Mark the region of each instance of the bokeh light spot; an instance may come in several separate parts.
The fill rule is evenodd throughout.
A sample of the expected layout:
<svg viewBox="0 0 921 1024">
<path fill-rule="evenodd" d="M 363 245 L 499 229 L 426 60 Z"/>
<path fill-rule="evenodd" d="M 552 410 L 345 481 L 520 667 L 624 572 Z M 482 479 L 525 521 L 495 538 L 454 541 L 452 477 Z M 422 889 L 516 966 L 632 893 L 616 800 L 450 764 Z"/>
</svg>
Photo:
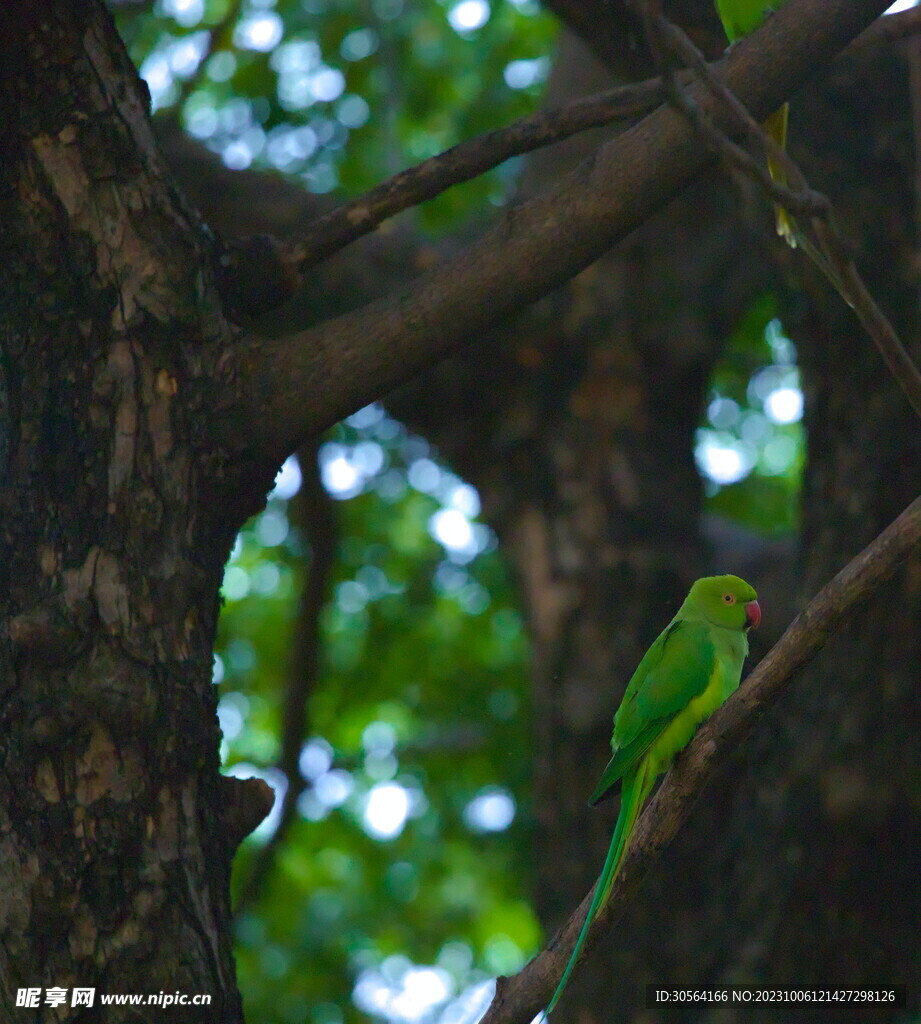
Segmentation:
<svg viewBox="0 0 921 1024">
<path fill-rule="evenodd" d="M 222 594 L 226 601 L 235 601 L 240 600 L 249 594 L 250 584 L 249 574 L 241 566 L 229 566 L 225 571 L 222 587 Z"/>
<path fill-rule="evenodd" d="M 378 35 L 373 29 L 363 28 L 351 32 L 343 38 L 340 49 L 341 56 L 346 60 L 354 62 L 362 60 L 374 53 L 378 47 Z"/>
<path fill-rule="evenodd" d="M 394 782 L 381 782 L 372 787 L 367 795 L 363 813 L 363 825 L 366 832 L 374 838 L 384 841 L 396 838 L 402 831 L 409 815 L 410 807 L 409 794 L 404 787 Z"/>
<path fill-rule="evenodd" d="M 328 771 L 333 763 L 333 749 L 327 741 L 319 737 L 315 737 L 303 744 L 299 757 L 299 770 L 306 780 L 314 780 Z"/>
<path fill-rule="evenodd" d="M 514 820 L 516 809 L 514 800 L 508 791 L 498 787 L 486 787 L 468 803 L 463 812 L 464 821 L 471 830 L 482 832 L 494 832 L 503 831 L 509 827 Z"/>
<path fill-rule="evenodd" d="M 269 500 L 274 498 L 289 500 L 297 494 L 301 486 L 302 480 L 302 475 L 296 455 L 291 455 L 285 461 L 275 477 L 274 487 L 269 496 Z"/>
<path fill-rule="evenodd" d="M 345 77 L 338 69 L 323 67 L 314 73 L 310 79 L 310 90 L 315 100 L 321 102 L 331 102 L 339 98 L 345 87 Z"/>
<path fill-rule="evenodd" d="M 420 458 L 413 461 L 409 466 L 407 473 L 409 484 L 418 491 L 431 494 L 438 490 L 442 475 L 438 465 L 428 458 Z"/>
<path fill-rule="evenodd" d="M 321 468 L 321 475 L 325 488 L 335 497 L 343 498 L 354 496 L 360 489 L 360 475 L 354 466 L 345 458 L 344 454 L 337 454 L 324 463 Z"/>
<path fill-rule="evenodd" d="M 353 94 L 343 97 L 336 110 L 336 116 L 343 125 L 350 129 L 358 129 L 367 123 L 370 117 L 370 108 L 367 102 L 360 96 Z"/>
<path fill-rule="evenodd" d="M 287 537 L 290 529 L 289 522 L 283 509 L 270 507 L 261 514 L 256 523 L 255 531 L 258 542 L 264 547 L 274 547 L 283 543 Z"/>
<path fill-rule="evenodd" d="M 544 57 L 533 59 L 522 59 L 511 61 L 505 68 L 503 74 L 504 80 L 509 87 L 516 90 L 529 88 L 541 82 L 546 78 L 549 67 L 549 61 Z"/>
<path fill-rule="evenodd" d="M 204 15 L 205 7 L 204 0 L 163 0 L 162 8 L 165 15 L 172 17 L 181 27 L 190 28 L 198 24 Z"/>
<path fill-rule="evenodd" d="M 448 12 L 448 22 L 457 33 L 471 32 L 481 28 L 489 19 L 491 13 L 489 5 L 485 0 L 461 0 Z"/>
<path fill-rule="evenodd" d="M 433 1011 L 453 995 L 455 986 L 452 976 L 442 967 L 415 965 L 404 956 L 388 956 L 379 967 L 368 967 L 360 972 L 353 990 L 353 1001 L 363 1012 L 402 1024 L 419 1024 L 423 1021 L 432 1019 Z"/>
<path fill-rule="evenodd" d="M 498 975 L 512 975 L 521 969 L 525 962 L 526 958 L 524 953 L 520 948 L 509 936 L 502 934 L 492 936 L 486 943 L 484 951 L 484 958 L 489 969 Z"/>
<path fill-rule="evenodd" d="M 374 756 L 381 757 L 391 754 L 395 748 L 397 736 L 394 727 L 388 722 L 378 720 L 371 723 L 362 731 L 362 745 L 366 753 Z"/>
<path fill-rule="evenodd" d="M 237 64 L 235 55 L 227 51 L 222 51 L 213 55 L 209 60 L 207 66 L 207 74 L 210 79 L 215 82 L 225 82 L 231 79 L 236 70 Z"/>
<path fill-rule="evenodd" d="M 245 721 L 245 710 L 248 706 L 246 699 L 242 694 L 233 693 L 223 696 L 218 704 L 217 713 L 219 725 L 224 739 L 231 742 L 238 737 L 242 731 Z"/>
<path fill-rule="evenodd" d="M 746 446 L 732 440 L 724 441 L 714 437 L 705 437 L 696 447 L 695 456 L 701 471 L 710 479 L 720 485 L 735 483 L 745 478 L 751 470 L 753 462 L 750 452 Z"/>
<path fill-rule="evenodd" d="M 272 51 L 281 41 L 284 30 L 283 20 L 275 11 L 263 11 L 245 18 L 239 22 L 234 33 L 234 42 L 239 48 L 263 52 Z"/>
<path fill-rule="evenodd" d="M 322 805 L 328 808 L 340 807 L 348 798 L 354 789 L 354 779 L 349 773 L 342 769 L 333 769 L 316 778 L 313 783 L 313 792 Z"/>
<path fill-rule="evenodd" d="M 738 404 L 734 400 L 717 395 L 710 403 L 707 409 L 707 417 L 713 427 L 717 429 L 728 429 L 734 427 L 739 421 L 741 413 Z"/>
<path fill-rule="evenodd" d="M 803 410 L 803 394 L 799 388 L 785 386 L 774 390 L 767 395 L 764 402 L 764 410 L 768 417 L 775 423 L 784 425 L 797 422 L 802 418 Z"/>
<path fill-rule="evenodd" d="M 472 525 L 467 517 L 459 509 L 449 508 L 440 510 L 432 515 L 430 522 L 430 530 L 433 537 L 446 549 L 453 552 L 464 553 L 475 549 L 475 543 Z"/>
</svg>

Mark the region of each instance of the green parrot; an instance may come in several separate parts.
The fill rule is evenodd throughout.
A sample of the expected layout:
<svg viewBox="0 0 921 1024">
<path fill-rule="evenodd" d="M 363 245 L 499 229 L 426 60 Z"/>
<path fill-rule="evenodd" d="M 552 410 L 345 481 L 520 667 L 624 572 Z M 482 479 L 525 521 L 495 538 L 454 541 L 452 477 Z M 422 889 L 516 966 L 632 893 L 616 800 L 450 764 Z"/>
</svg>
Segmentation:
<svg viewBox="0 0 921 1024">
<path fill-rule="evenodd" d="M 782 0 L 720 0 L 715 0 L 717 10 L 730 43 L 751 34 L 761 25 L 767 14 L 782 4 Z M 789 105 L 785 104 L 765 121 L 763 126 L 768 135 L 783 149 L 786 145 Z M 786 210 L 778 206 L 776 210 L 777 233 L 794 249 L 797 244 L 796 225 Z M 782 168 L 769 158 L 768 168 L 774 181 L 781 185 L 786 185 L 786 178 Z"/>
<path fill-rule="evenodd" d="M 581 951 L 591 923 L 604 906 L 628 846 L 638 815 L 655 779 L 669 768 L 676 754 L 685 747 L 700 724 L 737 689 L 748 648 L 747 630 L 760 624 L 761 611 L 754 588 L 735 575 L 722 575 L 697 579 L 674 618 L 646 652 L 631 679 L 615 716 L 611 743 L 613 755 L 589 800 L 591 806 L 612 795 L 612 786 L 621 779 L 621 807 L 608 852 L 586 919 L 571 957 L 546 1011 L 550 1013 L 558 1002 Z"/>
</svg>

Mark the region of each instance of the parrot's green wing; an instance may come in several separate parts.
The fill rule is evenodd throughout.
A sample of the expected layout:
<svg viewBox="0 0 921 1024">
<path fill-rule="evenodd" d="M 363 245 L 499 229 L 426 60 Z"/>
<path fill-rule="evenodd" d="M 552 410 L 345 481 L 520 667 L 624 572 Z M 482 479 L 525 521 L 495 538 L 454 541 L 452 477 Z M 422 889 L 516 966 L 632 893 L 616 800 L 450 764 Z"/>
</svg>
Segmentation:
<svg viewBox="0 0 921 1024">
<path fill-rule="evenodd" d="M 670 718 L 663 718 L 653 722 L 632 742 L 626 746 L 617 749 L 608 763 L 588 802 L 592 806 L 613 795 L 613 787 L 631 767 L 637 764 L 644 754 L 669 724 Z"/>
<path fill-rule="evenodd" d="M 676 620 L 657 639 L 646 653 L 631 680 L 615 719 L 612 742 L 614 753 L 590 799 L 590 804 L 599 803 L 623 774 L 637 764 L 675 716 L 706 689 L 716 665 L 715 652 L 708 627 L 705 623 Z"/>
</svg>

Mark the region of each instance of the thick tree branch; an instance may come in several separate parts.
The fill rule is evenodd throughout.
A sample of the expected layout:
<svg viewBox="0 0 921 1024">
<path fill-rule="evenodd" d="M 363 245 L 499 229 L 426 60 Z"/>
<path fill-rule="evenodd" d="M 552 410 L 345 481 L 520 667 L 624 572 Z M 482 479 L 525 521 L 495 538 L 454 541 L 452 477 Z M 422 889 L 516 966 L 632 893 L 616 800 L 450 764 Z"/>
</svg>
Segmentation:
<svg viewBox="0 0 921 1024">
<path fill-rule="evenodd" d="M 642 24 L 626 0 L 543 0 L 544 4 L 597 55 L 602 62 L 617 68 L 634 55 L 636 77 L 640 77 L 648 67 L 648 51 L 644 45 Z M 915 7 L 878 20 L 848 46 L 841 56 L 864 58 L 875 51 L 921 32 L 921 8 Z M 676 0 L 670 0 L 665 7 L 675 23 L 686 25 L 686 14 L 691 13 L 693 21 L 694 10 L 676 9 Z M 718 21 L 711 5 L 713 28 L 718 31 Z M 701 25 L 696 32 L 690 29 L 689 33 L 698 43 Z"/>
<path fill-rule="evenodd" d="M 860 59 L 877 48 L 890 45 L 901 40 L 921 33 L 921 7 L 915 7 L 879 19 L 870 26 L 843 51 L 842 57 L 847 59 L 856 58 Z"/>
<path fill-rule="evenodd" d="M 280 457 L 296 448 L 301 440 L 410 378 L 457 346 L 542 296 L 587 266 L 674 195 L 713 158 L 682 114 L 662 107 L 597 152 L 551 192 L 509 211 L 495 229 L 454 259 L 420 277 L 408 294 L 369 306 L 316 329 L 278 341 L 247 338 L 223 367 L 228 379 L 246 379 L 250 402 L 216 411 L 214 426 L 220 444 Z M 887 0 L 789 0 L 756 34 L 732 48 L 723 65 L 725 82 L 757 117 L 764 117 L 883 11 Z M 719 111 L 707 89 L 699 84 L 688 91 L 691 98 L 712 114 Z"/>
<path fill-rule="evenodd" d="M 612 924 L 636 889 L 649 866 L 682 826 L 706 782 L 753 726 L 758 716 L 768 710 L 788 687 L 794 675 L 811 660 L 860 604 L 868 599 L 921 544 L 921 498 L 917 499 L 884 531 L 827 584 L 794 621 L 737 692 L 701 728 L 677 761 L 642 815 L 607 905 L 592 926 L 585 947 L 588 952 Z M 550 999 L 575 944 L 593 895 L 593 889 L 546 948 L 513 977 L 498 979 L 496 995 L 481 1024 L 528 1024 Z"/>
</svg>

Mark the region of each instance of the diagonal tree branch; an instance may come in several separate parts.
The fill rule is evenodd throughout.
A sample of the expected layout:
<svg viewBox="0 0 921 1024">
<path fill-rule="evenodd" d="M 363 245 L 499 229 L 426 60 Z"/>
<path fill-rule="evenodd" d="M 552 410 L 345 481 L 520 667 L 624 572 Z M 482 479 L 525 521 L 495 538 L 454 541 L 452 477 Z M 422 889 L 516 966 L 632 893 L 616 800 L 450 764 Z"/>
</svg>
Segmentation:
<svg viewBox="0 0 921 1024">
<path fill-rule="evenodd" d="M 795 674 L 810 661 L 861 603 L 867 600 L 921 544 L 921 496 L 826 585 L 793 622 L 736 693 L 702 727 L 676 762 L 642 815 L 607 905 L 592 925 L 585 947 L 586 953 L 607 932 L 636 889 L 647 869 L 684 823 L 708 779 L 752 728 L 758 716 L 768 710 L 788 687 Z M 591 891 L 549 944 L 514 977 L 498 978 L 495 998 L 480 1024 L 528 1024 L 548 1003 L 573 949 L 595 890 Z"/>
<path fill-rule="evenodd" d="M 854 311 L 863 326 L 875 343 L 890 372 L 900 386 L 917 414 L 921 417 L 921 374 L 888 318 L 876 302 L 859 273 L 846 245 L 835 227 L 833 218 L 829 215 L 813 220 L 813 226 L 823 251 L 831 266 L 832 274 L 830 278 Z"/>
<path fill-rule="evenodd" d="M 264 236 L 235 238 L 227 242 L 222 278 L 224 298 L 231 308 L 249 316 L 259 316 L 283 302 L 295 291 L 299 279 L 319 263 L 370 232 L 398 213 L 431 199 L 454 186 L 470 180 L 512 158 L 565 140 L 583 131 L 642 116 L 659 105 L 665 96 L 661 78 L 651 78 L 583 97 L 556 109 L 542 110 L 475 138 L 468 139 L 441 153 L 401 171 L 370 190 L 325 212 L 303 229 L 298 243 L 278 243 Z M 876 20 L 842 52 L 839 59 L 862 59 L 872 52 L 921 31 L 921 7 Z M 772 184 L 756 171 L 760 165 L 723 136 L 722 148 L 735 151 L 734 162 L 776 197 L 802 212 L 810 207 L 809 196 Z M 691 75 L 683 68 L 675 74 L 679 83 L 686 83 Z"/>
<path fill-rule="evenodd" d="M 586 267 L 674 195 L 714 158 L 681 113 L 662 107 L 599 150 L 549 193 L 509 211 L 497 227 L 455 258 L 421 276 L 408 293 L 366 307 L 313 330 L 276 340 L 246 337 L 222 366 L 226 383 L 246 382 L 248 401 L 217 409 L 212 428 L 219 445 L 279 459 L 297 447 L 301 440 L 403 382 L 456 347 L 534 301 Z M 733 47 L 721 68 L 726 83 L 756 116 L 764 117 L 849 42 L 887 7 L 886 0 L 790 0 L 752 36 Z M 722 125 L 726 121 L 707 88 L 697 83 L 688 94 Z"/>
<path fill-rule="evenodd" d="M 892 44 L 921 32 L 921 7 L 915 7 L 879 18 L 851 43 L 842 53 L 842 58 L 850 59 L 855 58 L 862 59 L 864 55 L 870 53 L 875 49 Z"/>
<path fill-rule="evenodd" d="M 626 0 L 544 0 L 544 4 L 595 53 L 602 62 L 615 66 L 624 61 L 625 53 L 641 53 L 648 56 L 644 47 L 630 44 L 642 43 L 642 26 Z M 893 43 L 921 32 L 921 7 L 914 7 L 879 19 L 849 45 L 841 54 L 849 59 L 855 57 L 861 58 Z M 675 21 L 685 24 L 679 14 L 672 14 Z M 666 5 L 671 14 L 674 5 L 672 1 Z M 715 13 L 712 20 L 715 30 L 718 23 Z"/>
<path fill-rule="evenodd" d="M 286 253 L 285 258 L 301 274 L 318 262 L 376 228 L 385 220 L 404 210 L 433 198 L 453 186 L 472 179 L 511 158 L 566 139 L 583 131 L 647 113 L 663 101 L 662 83 L 655 79 L 611 89 L 596 95 L 584 97 L 557 109 L 540 111 L 493 131 L 462 142 L 448 150 L 402 171 L 360 196 L 337 207 L 310 225 L 301 241 Z"/>
</svg>

